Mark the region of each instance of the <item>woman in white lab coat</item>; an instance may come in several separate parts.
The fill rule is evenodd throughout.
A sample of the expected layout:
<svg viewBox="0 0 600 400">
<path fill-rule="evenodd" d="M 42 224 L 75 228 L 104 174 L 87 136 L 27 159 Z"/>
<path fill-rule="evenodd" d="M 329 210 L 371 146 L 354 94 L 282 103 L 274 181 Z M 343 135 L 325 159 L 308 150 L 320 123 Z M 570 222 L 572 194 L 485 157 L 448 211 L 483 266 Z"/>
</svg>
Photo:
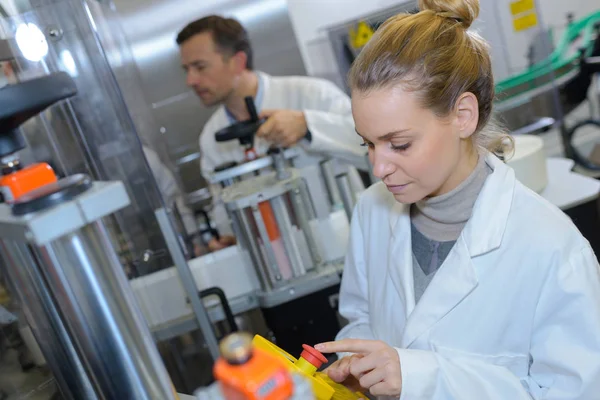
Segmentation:
<svg viewBox="0 0 600 400">
<path fill-rule="evenodd" d="M 507 153 L 507 139 L 489 126 L 494 90 L 489 54 L 484 40 L 467 29 L 480 10 L 478 0 L 421 0 L 419 14 L 396 16 L 384 24 L 355 61 L 350 76 L 353 112 L 357 130 L 367 144 L 375 175 L 383 180 L 363 194 L 352 218 L 351 241 L 341 288 L 340 313 L 350 321 L 334 342 L 316 345 L 322 352 L 338 352 L 341 358 L 327 370 L 333 379 L 377 396 L 414 400 L 418 399 L 517 400 L 521 399 L 580 400 L 600 399 L 600 280 L 598 262 L 588 243 L 563 213 L 517 181 L 514 172 L 496 156 Z"/>
</svg>

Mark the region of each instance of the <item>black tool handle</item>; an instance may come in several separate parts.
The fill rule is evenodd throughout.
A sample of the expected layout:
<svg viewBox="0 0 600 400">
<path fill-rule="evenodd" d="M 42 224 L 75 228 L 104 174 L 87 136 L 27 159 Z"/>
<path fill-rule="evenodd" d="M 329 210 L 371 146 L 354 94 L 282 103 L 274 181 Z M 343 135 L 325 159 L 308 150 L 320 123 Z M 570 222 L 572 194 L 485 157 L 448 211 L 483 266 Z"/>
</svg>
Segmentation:
<svg viewBox="0 0 600 400">
<path fill-rule="evenodd" d="M 246 106 L 250 116 L 250 120 L 256 122 L 254 121 L 258 121 L 258 115 L 254 101 L 251 95 L 244 98 L 246 105 Z"/>
</svg>

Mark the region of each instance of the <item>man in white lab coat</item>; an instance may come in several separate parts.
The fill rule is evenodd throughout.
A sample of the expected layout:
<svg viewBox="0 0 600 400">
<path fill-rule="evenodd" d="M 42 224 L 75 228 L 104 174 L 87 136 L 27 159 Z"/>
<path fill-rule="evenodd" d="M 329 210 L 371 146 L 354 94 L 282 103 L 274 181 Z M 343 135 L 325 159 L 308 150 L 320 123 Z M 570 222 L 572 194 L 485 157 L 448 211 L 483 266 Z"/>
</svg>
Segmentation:
<svg viewBox="0 0 600 400">
<path fill-rule="evenodd" d="M 295 163 L 300 166 L 316 162 L 323 155 L 359 162 L 365 160 L 365 150 L 360 147 L 361 141 L 355 132 L 349 97 L 331 82 L 317 78 L 295 76 L 285 77 L 275 77 L 253 70 L 253 56 L 247 33 L 238 21 L 217 16 L 209 16 L 188 24 L 178 35 L 182 64 L 187 74 L 187 83 L 196 93 L 206 106 L 221 105 L 206 124 L 200 136 L 201 164 L 202 173 L 206 179 L 218 166 L 232 161 L 242 162 L 245 156 L 244 149 L 237 140 L 226 142 L 215 142 L 215 132 L 236 122 L 251 119 L 243 98 L 252 96 L 261 118 L 267 119 L 257 133 L 254 146 L 258 155 L 264 155 L 272 143 L 283 147 L 298 146 L 303 150 Z M 353 185 L 361 185 L 356 169 L 352 168 L 348 171 Z"/>
</svg>

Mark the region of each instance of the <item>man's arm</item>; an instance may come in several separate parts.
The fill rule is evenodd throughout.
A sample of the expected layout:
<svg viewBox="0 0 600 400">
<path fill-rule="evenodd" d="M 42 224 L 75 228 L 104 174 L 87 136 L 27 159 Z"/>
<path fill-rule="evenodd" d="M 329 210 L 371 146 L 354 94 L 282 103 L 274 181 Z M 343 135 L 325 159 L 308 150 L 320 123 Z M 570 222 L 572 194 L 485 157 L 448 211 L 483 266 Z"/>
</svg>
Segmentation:
<svg viewBox="0 0 600 400">
<path fill-rule="evenodd" d="M 268 119 L 257 132 L 257 136 L 281 146 L 286 147 L 296 144 L 300 145 L 307 151 L 343 160 L 363 170 L 368 170 L 367 153 L 366 149 L 360 146 L 363 142 L 355 130 L 351 109 L 351 103 L 349 97 L 332 83 L 324 80 L 311 80 L 303 79 L 288 84 L 286 95 L 294 109 L 262 110 L 260 117 Z"/>
<path fill-rule="evenodd" d="M 366 161 L 366 149 L 360 145 L 364 142 L 356 132 L 352 114 L 350 98 L 334 84 L 323 80 L 313 95 L 306 109 L 303 110 L 311 140 L 304 142 L 304 146 L 307 151 L 312 151 L 321 153 L 346 160 L 358 167 L 364 164 L 368 168 Z"/>
<path fill-rule="evenodd" d="M 210 150 L 210 142 L 206 139 L 209 139 L 208 135 L 213 135 L 214 137 L 214 132 L 210 132 L 210 127 L 208 123 L 202 131 L 199 137 L 200 166 L 200 173 L 207 182 L 209 182 L 209 178 L 218 164 L 214 156 L 214 152 Z"/>
</svg>

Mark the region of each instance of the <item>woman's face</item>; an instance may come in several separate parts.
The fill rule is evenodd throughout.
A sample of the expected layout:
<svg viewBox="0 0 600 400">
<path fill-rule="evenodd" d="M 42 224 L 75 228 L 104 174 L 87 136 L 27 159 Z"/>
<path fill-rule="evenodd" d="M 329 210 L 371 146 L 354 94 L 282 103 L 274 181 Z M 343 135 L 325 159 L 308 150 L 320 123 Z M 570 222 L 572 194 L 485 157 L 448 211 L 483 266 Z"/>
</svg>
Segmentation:
<svg viewBox="0 0 600 400">
<path fill-rule="evenodd" d="M 477 155 L 472 146 L 470 137 L 476 128 L 478 116 L 477 99 L 470 93 L 463 94 L 458 100 L 456 110 L 443 120 L 431 111 L 420 106 L 414 92 L 406 91 L 399 87 L 372 90 L 367 93 L 352 91 L 352 109 L 357 132 L 364 140 L 369 149 L 369 158 L 373 168 L 373 174 L 382 180 L 398 202 L 405 203 L 414 203 L 424 198 L 440 195 L 450 191 L 463 181 L 472 171 L 477 161 Z"/>
</svg>

